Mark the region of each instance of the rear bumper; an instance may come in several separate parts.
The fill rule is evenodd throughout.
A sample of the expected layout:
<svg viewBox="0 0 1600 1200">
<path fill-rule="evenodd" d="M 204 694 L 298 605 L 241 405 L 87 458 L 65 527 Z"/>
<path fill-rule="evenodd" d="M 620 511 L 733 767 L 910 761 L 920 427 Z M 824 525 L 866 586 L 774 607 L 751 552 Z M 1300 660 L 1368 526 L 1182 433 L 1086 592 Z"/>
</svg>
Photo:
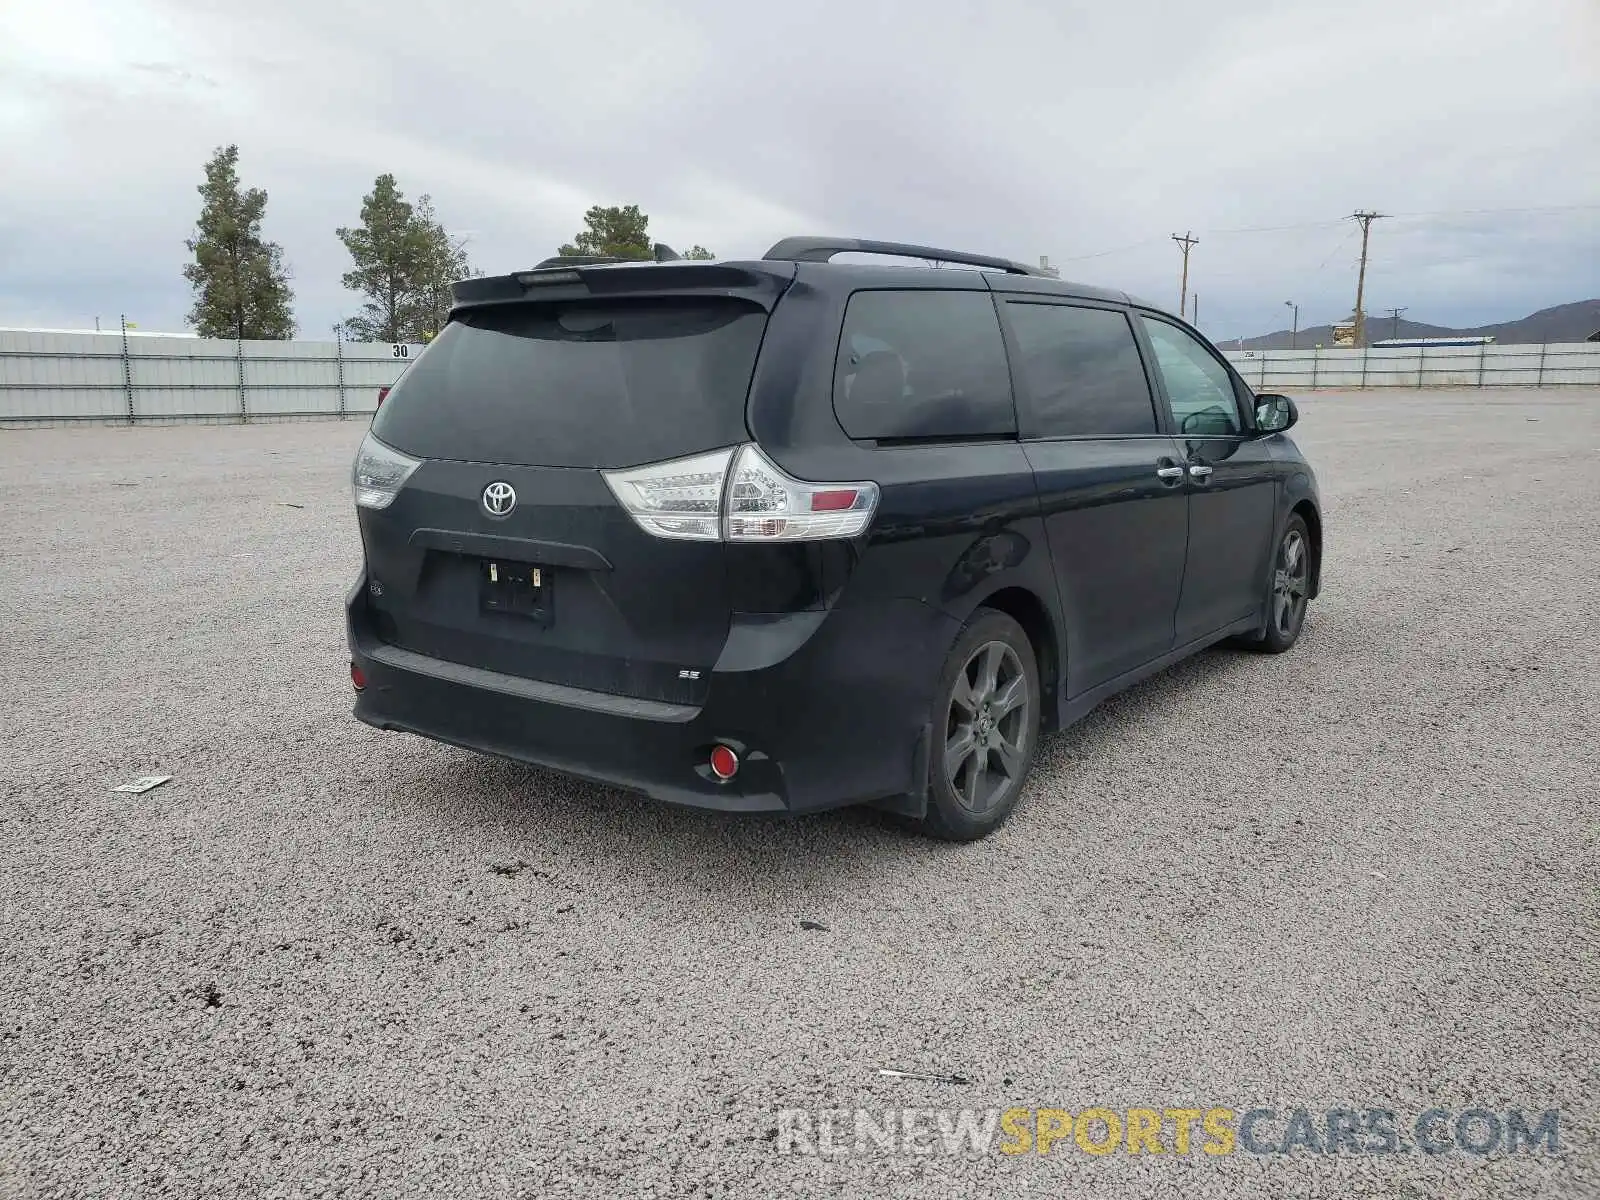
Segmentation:
<svg viewBox="0 0 1600 1200">
<path fill-rule="evenodd" d="M 806 812 L 901 795 L 921 799 L 926 781 L 925 728 L 937 674 L 959 623 L 912 599 L 773 618 L 736 619 L 702 706 L 691 707 L 560 687 L 417 655 L 379 641 L 366 614 L 364 579 L 346 599 L 350 654 L 367 679 L 353 712 L 365 723 L 541 766 L 671 803 L 731 812 Z M 742 763 L 733 781 L 718 782 L 705 763 L 718 741 L 734 746 Z"/>
</svg>

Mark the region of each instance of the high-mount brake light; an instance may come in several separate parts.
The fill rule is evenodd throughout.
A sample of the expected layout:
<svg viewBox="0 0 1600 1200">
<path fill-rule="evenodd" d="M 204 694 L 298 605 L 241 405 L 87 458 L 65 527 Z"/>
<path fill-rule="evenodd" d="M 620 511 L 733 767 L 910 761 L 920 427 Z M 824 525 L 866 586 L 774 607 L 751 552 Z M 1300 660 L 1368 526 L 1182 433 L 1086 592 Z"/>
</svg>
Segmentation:
<svg viewBox="0 0 1600 1200">
<path fill-rule="evenodd" d="M 378 388 L 377 403 L 377 407 L 381 407 L 384 401 L 388 396 L 391 389 L 390 385 Z"/>
<path fill-rule="evenodd" d="M 815 540 L 852 537 L 868 528 L 875 511 L 880 491 L 874 482 L 808 483 L 785 474 L 752 443 L 687 458 L 603 473 L 609 488 L 641 528 L 659 537 L 692 540 L 754 542 Z"/>
<path fill-rule="evenodd" d="M 576 283 L 581 282 L 582 278 L 577 272 L 569 270 L 535 270 L 516 274 L 514 278 L 524 287 L 540 285 Z"/>
</svg>

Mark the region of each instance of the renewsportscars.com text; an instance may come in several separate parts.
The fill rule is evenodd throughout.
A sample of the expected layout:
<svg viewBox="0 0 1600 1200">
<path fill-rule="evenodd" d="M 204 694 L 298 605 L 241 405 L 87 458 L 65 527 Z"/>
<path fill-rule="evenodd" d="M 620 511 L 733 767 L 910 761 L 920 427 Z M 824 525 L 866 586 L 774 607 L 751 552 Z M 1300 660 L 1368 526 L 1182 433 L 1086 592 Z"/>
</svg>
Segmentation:
<svg viewBox="0 0 1600 1200">
<path fill-rule="evenodd" d="M 776 1144 L 779 1153 L 826 1156 L 857 1154 L 1025 1154 L 1080 1153 L 1098 1156 L 1121 1154 L 1228 1156 L 1239 1153 L 1258 1155 L 1320 1154 L 1325 1155 L 1560 1153 L 1560 1112 L 1548 1111 L 1432 1108 L 1409 1118 L 1383 1107 L 1311 1109 L 1160 1107 L 1095 1107 L 1074 1110 L 1058 1108 L 958 1109 L 779 1109 Z"/>
</svg>

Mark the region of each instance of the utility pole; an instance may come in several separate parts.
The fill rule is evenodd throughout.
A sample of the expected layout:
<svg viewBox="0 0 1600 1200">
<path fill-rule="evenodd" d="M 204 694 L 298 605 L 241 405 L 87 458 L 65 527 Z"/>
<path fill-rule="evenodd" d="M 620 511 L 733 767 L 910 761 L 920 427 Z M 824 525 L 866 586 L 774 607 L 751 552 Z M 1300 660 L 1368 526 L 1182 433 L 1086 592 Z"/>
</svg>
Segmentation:
<svg viewBox="0 0 1600 1200">
<path fill-rule="evenodd" d="M 1393 320 L 1392 333 L 1392 337 L 1399 338 L 1399 321 L 1400 315 L 1408 309 L 1405 307 L 1396 307 L 1388 310 Z"/>
<path fill-rule="evenodd" d="M 1355 329 L 1355 341 L 1357 346 L 1365 346 L 1364 283 L 1368 254 L 1368 243 L 1371 221 L 1387 216 L 1378 212 L 1357 210 L 1350 218 L 1360 223 L 1362 231 L 1362 243 L 1354 317 Z"/>
<path fill-rule="evenodd" d="M 1180 301 L 1179 316 L 1183 315 L 1187 309 L 1187 283 L 1189 256 L 1191 248 L 1199 241 L 1193 237 L 1191 232 L 1187 232 L 1183 235 L 1172 235 L 1172 240 L 1179 244 L 1182 252 L 1182 271 L 1180 287 Z"/>
<path fill-rule="evenodd" d="M 1291 349 L 1297 348 L 1298 319 L 1298 304 L 1290 300 L 1286 300 L 1284 303 L 1293 310 L 1293 320 L 1291 336 Z"/>
<path fill-rule="evenodd" d="M 1191 323 L 1198 329 L 1198 293 L 1196 292 L 1193 298 L 1193 305 Z"/>
</svg>

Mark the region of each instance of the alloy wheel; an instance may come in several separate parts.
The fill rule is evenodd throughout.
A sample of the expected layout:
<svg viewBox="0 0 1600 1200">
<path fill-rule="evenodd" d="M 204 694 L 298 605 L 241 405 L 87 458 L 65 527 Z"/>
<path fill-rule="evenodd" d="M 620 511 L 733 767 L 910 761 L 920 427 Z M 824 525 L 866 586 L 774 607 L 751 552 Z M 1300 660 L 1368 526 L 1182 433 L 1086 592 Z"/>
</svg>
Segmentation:
<svg viewBox="0 0 1600 1200">
<path fill-rule="evenodd" d="M 1275 570 L 1273 589 L 1273 624 L 1280 636 L 1289 637 L 1295 632 L 1303 616 L 1309 588 L 1309 557 L 1304 536 L 1299 529 L 1290 529 L 1281 543 Z"/>
<path fill-rule="evenodd" d="M 1016 650 L 1005 642 L 991 640 L 975 649 L 955 679 L 948 711 L 944 754 L 946 778 L 959 803 L 968 811 L 977 815 L 991 810 L 1017 788 L 1026 764 L 1033 723 L 1027 676 Z"/>
</svg>

